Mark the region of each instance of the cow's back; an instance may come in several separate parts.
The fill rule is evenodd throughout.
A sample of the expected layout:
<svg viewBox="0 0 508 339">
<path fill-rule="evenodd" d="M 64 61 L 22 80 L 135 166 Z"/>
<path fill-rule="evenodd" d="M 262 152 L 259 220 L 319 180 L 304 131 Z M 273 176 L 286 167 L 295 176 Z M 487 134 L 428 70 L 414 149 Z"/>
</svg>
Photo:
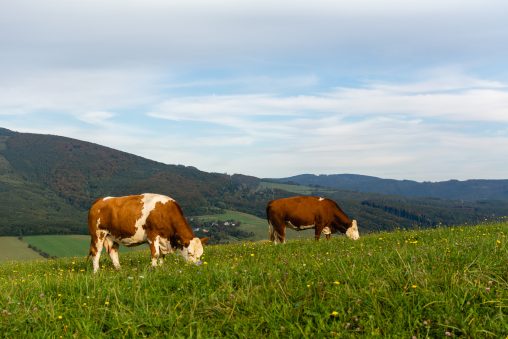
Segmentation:
<svg viewBox="0 0 508 339">
<path fill-rule="evenodd" d="M 284 198 L 271 201 L 267 207 L 267 216 L 270 220 L 273 217 L 279 218 L 285 221 L 290 221 L 296 225 L 309 225 L 314 224 L 316 216 L 321 217 L 323 213 L 330 209 L 330 201 L 327 199 L 309 196 L 298 196 L 294 197 Z"/>
<path fill-rule="evenodd" d="M 135 234 L 135 227 L 136 221 L 140 219 L 142 214 L 142 195 L 130 195 L 132 196 L 116 197 L 107 197 L 96 200 L 89 211 L 89 228 L 90 232 L 95 231 L 95 229 L 107 229 L 112 235 L 123 237 Z"/>
</svg>

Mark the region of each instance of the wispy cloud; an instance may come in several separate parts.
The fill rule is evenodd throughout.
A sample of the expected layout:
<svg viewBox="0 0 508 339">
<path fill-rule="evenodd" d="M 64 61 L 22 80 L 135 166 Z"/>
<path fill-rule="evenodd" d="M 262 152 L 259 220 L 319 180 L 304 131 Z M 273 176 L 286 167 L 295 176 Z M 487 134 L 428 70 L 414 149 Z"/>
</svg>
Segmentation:
<svg viewBox="0 0 508 339">
<path fill-rule="evenodd" d="M 89 124 L 103 124 L 115 116 L 115 114 L 111 112 L 101 111 L 90 111 L 78 115 L 78 119 Z"/>
<path fill-rule="evenodd" d="M 89 111 L 100 111 L 121 108 L 134 107 L 141 104 L 145 104 L 154 99 L 153 91 L 157 78 L 153 73 L 128 69 L 110 69 L 106 70 L 94 69 L 59 69 L 57 70 L 35 71 L 31 73 L 21 73 L 0 78 L 0 114 L 7 115 L 29 113 L 40 111 L 63 112 L 70 114 L 78 113 L 83 114 Z"/>
<path fill-rule="evenodd" d="M 419 82 L 401 83 L 369 83 L 361 87 L 343 87 L 312 95 L 282 96 L 266 94 L 258 95 L 223 95 L 182 97 L 169 99 L 157 104 L 154 110 L 148 114 L 153 117 L 178 121 L 185 120 L 227 125 L 247 131 L 257 128 L 269 129 L 277 126 L 277 119 L 283 117 L 285 126 L 296 126 L 303 121 L 306 125 L 320 128 L 315 125 L 322 121 L 324 130 L 329 126 L 332 118 L 341 123 L 346 119 L 367 119 L 371 117 L 404 117 L 412 119 L 440 119 L 444 121 L 508 122 L 508 85 L 495 81 L 490 81 L 459 75 L 457 79 L 432 79 Z M 259 126 L 258 121 L 267 121 Z"/>
</svg>

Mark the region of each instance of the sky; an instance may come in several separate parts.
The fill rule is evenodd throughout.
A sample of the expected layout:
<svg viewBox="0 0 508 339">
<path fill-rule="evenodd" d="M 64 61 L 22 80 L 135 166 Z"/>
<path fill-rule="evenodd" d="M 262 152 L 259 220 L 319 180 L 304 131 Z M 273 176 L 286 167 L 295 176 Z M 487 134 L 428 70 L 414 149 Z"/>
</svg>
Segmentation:
<svg viewBox="0 0 508 339">
<path fill-rule="evenodd" d="M 258 0 L 185 0 L 0 0 L 0 127 L 22 132 L 59 135 L 96 143 L 165 163 L 192 166 L 208 172 L 237 173 L 265 178 L 285 177 L 304 173 L 319 174 L 353 173 L 387 178 L 426 181 L 481 179 L 508 179 L 508 4 L 506 0 L 344 0 L 340 1 Z"/>
</svg>

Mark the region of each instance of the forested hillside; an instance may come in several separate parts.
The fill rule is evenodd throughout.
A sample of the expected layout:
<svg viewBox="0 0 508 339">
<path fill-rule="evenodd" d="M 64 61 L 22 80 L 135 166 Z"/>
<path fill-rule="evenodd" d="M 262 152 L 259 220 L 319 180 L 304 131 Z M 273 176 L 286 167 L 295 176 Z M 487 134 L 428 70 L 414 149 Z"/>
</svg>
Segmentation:
<svg viewBox="0 0 508 339">
<path fill-rule="evenodd" d="M 449 200 L 434 198 L 414 198 L 317 186 L 286 185 L 270 182 L 265 182 L 258 178 L 236 174 L 232 175 L 204 172 L 192 167 L 165 164 L 95 144 L 58 136 L 23 133 L 0 129 L 0 235 L 13 235 L 86 233 L 86 212 L 92 201 L 99 197 L 154 192 L 169 195 L 180 203 L 186 216 L 219 214 L 226 209 L 248 213 L 264 219 L 266 203 L 272 199 L 299 194 L 326 196 L 336 200 L 348 215 L 358 220 L 362 232 L 391 229 L 472 223 L 499 218 L 508 215 L 508 200 Z"/>
<path fill-rule="evenodd" d="M 187 215 L 208 214 L 220 211 L 224 197 L 232 196 L 237 189 L 251 183 L 252 179 L 239 175 L 228 175 L 204 172 L 192 167 L 164 164 L 95 144 L 57 136 L 22 133 L 18 133 L 3 129 L 0 132 L 0 192 L 0 213 L 2 217 L 0 223 L 0 234 L 17 234 L 84 232 L 86 220 L 85 213 L 92 201 L 101 196 L 121 195 L 148 192 L 155 192 L 169 195 L 179 201 Z"/>
</svg>

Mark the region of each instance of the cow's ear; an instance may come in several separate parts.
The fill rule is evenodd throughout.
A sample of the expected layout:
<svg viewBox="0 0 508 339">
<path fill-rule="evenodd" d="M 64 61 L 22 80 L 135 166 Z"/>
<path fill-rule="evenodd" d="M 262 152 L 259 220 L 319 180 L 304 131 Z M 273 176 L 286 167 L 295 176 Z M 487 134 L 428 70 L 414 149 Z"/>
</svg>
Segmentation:
<svg viewBox="0 0 508 339">
<path fill-rule="evenodd" d="M 204 245 L 208 242 L 209 238 L 210 237 L 203 237 L 205 238 L 200 238 L 201 243 Z"/>
</svg>

